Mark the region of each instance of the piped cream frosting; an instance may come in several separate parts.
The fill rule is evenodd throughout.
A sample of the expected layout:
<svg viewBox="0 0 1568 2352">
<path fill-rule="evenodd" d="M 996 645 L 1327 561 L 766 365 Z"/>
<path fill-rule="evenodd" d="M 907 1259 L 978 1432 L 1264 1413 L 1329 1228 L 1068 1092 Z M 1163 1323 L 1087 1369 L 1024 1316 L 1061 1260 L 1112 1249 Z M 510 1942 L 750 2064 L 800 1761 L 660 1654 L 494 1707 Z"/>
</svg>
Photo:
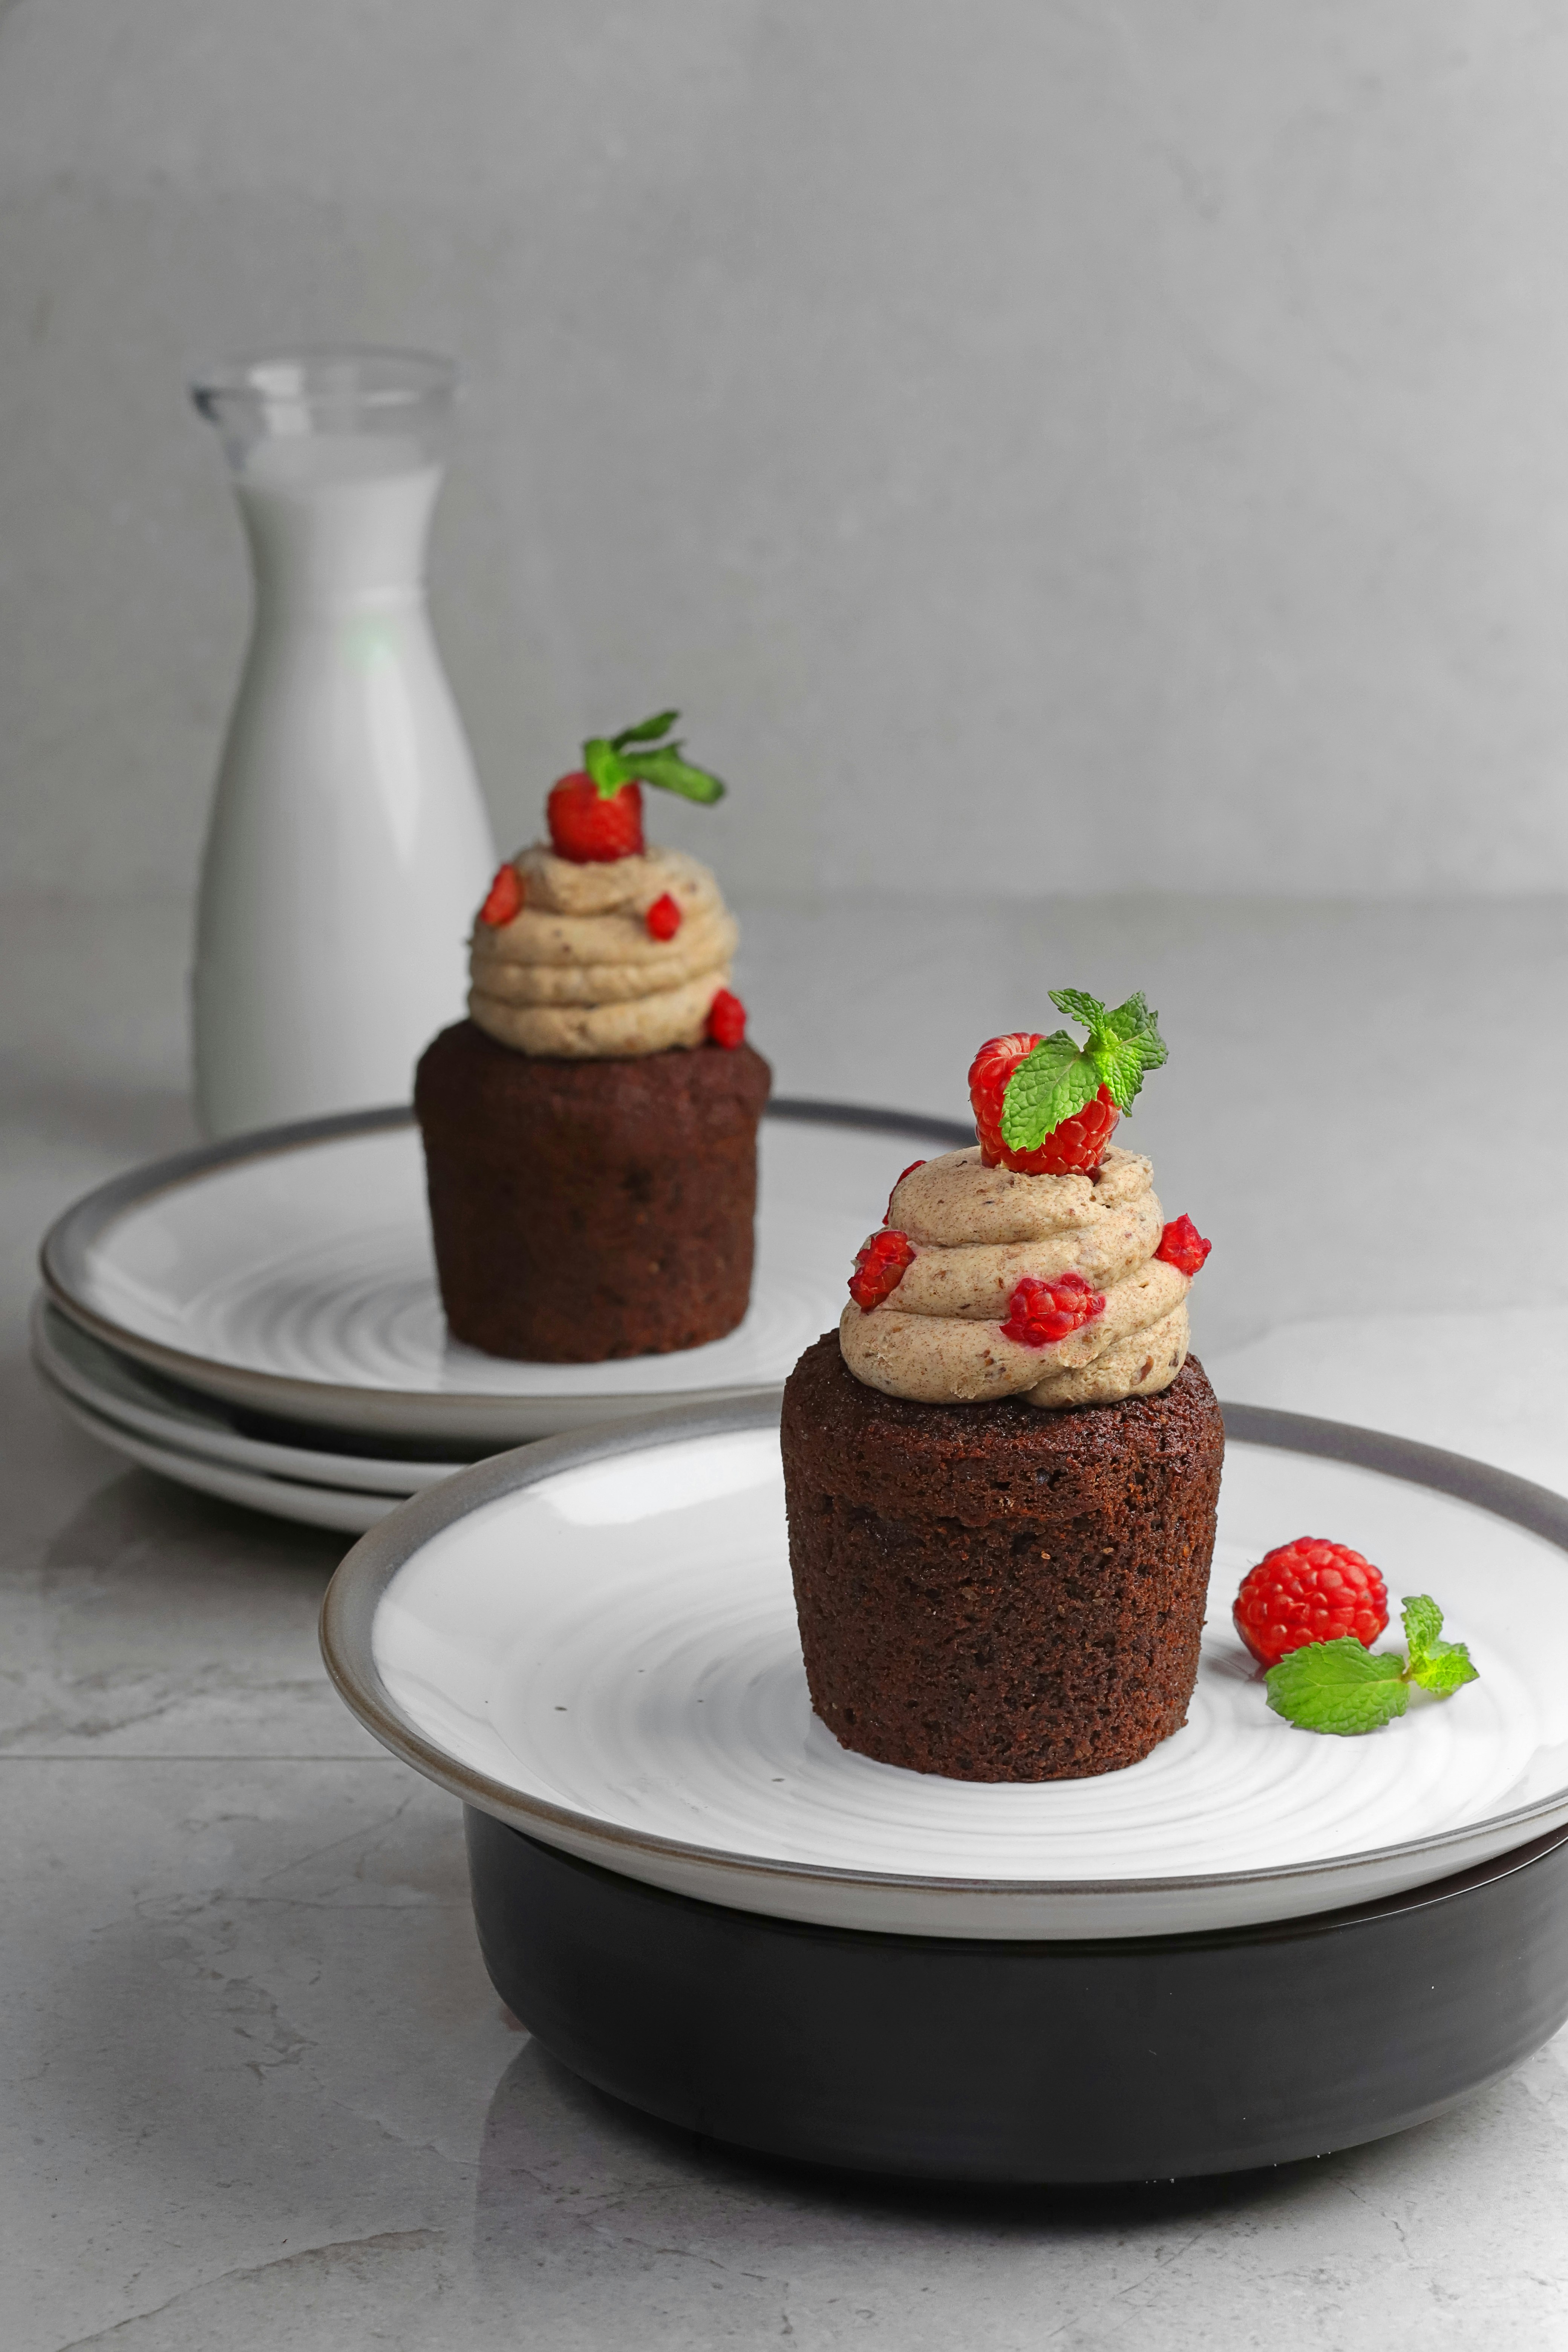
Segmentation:
<svg viewBox="0 0 1568 2352">
<path fill-rule="evenodd" d="M 535 844 L 512 860 L 524 888 L 523 907 L 510 922 L 494 926 L 477 921 L 470 943 L 469 1017 L 498 1042 L 531 1055 L 580 1058 L 634 1056 L 700 1045 L 713 998 L 729 982 L 739 931 L 710 869 L 685 853 L 649 845 L 644 854 L 595 864 L 574 864 Z M 646 922 L 648 909 L 668 894 L 680 909 L 680 926 L 668 940 L 651 937 Z"/>
<path fill-rule="evenodd" d="M 1175 1380 L 1188 1351 L 1187 1276 L 1157 1256 L 1165 1223 L 1147 1158 L 1112 1146 L 1096 1174 L 1032 1175 L 984 1165 L 979 1145 L 924 1162 L 900 1181 L 889 1205 L 888 1226 L 904 1234 L 916 1254 L 889 1299 L 867 1312 L 851 1299 L 840 1321 L 845 1364 L 857 1378 L 886 1393 L 919 1402 L 954 1403 L 1017 1396 L 1040 1407 L 1060 1407 L 1159 1392 Z M 1104 1310 L 1065 1339 L 1042 1349 L 1005 1336 L 1012 1293 L 1026 1275 L 1047 1280 L 1076 1273 L 1104 1300 Z"/>
</svg>

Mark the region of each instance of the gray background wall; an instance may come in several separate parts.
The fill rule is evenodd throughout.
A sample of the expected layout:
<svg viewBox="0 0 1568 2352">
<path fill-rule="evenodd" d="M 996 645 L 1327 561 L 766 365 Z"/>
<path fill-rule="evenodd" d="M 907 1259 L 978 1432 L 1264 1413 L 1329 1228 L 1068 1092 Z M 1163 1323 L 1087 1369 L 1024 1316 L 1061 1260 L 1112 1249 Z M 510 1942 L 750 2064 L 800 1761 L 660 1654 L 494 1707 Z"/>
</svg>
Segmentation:
<svg viewBox="0 0 1568 2352">
<path fill-rule="evenodd" d="M 181 398 L 189 363 L 231 347 L 327 336 L 433 343 L 461 355 L 470 397 L 435 550 L 437 624 L 503 836 L 521 837 L 580 733 L 679 699 L 704 753 L 741 787 L 717 824 L 678 816 L 741 890 L 1523 892 L 1568 887 L 1568 16 L 1521 0 L 20 0 L 0 22 L 0 760 L 9 881 L 94 892 L 188 884 L 247 612 L 243 555 L 214 445 Z"/>
</svg>

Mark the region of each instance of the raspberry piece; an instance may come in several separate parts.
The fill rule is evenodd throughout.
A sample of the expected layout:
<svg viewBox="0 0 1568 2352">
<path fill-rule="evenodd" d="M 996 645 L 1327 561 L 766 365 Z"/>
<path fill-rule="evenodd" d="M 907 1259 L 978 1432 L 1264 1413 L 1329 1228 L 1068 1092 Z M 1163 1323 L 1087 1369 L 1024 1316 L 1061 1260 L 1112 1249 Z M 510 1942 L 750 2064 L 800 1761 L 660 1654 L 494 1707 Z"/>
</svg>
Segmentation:
<svg viewBox="0 0 1568 2352">
<path fill-rule="evenodd" d="M 1201 1269 L 1212 1249 L 1212 1244 L 1199 1234 L 1190 1216 L 1184 1214 L 1164 1225 L 1160 1244 L 1153 1255 L 1191 1278 Z"/>
<path fill-rule="evenodd" d="M 626 856 L 642 854 L 644 846 L 640 787 L 634 782 L 622 785 L 612 796 L 604 796 L 586 772 L 577 772 L 559 779 L 547 797 L 546 814 L 552 849 L 562 857 L 575 863 L 611 862 Z"/>
<path fill-rule="evenodd" d="M 707 1018 L 706 1034 L 712 1042 L 730 1050 L 738 1049 L 744 1042 L 747 1016 L 743 1004 L 735 993 L 721 988 L 712 1000 Z"/>
<path fill-rule="evenodd" d="M 883 1218 L 886 1226 L 890 1221 L 893 1198 L 899 1187 L 908 1175 L 928 1163 L 922 1159 L 911 1163 L 901 1171 L 889 1194 L 888 1208 Z"/>
<path fill-rule="evenodd" d="M 872 1237 L 856 1255 L 856 1270 L 848 1279 L 849 1297 L 867 1313 L 885 1300 L 898 1286 L 917 1253 L 903 1232 L 885 1229 Z"/>
<path fill-rule="evenodd" d="M 683 918 L 681 909 L 674 896 L 667 891 L 647 908 L 645 919 L 648 934 L 657 940 L 667 941 L 674 938 L 680 927 Z"/>
<path fill-rule="evenodd" d="M 489 927 L 500 927 L 511 921 L 521 909 L 525 896 L 524 882 L 510 861 L 499 866 L 478 918 Z"/>
<path fill-rule="evenodd" d="M 1003 1165 L 1017 1172 L 1058 1174 L 1097 1167 L 1121 1115 L 1103 1084 L 1092 1103 L 1059 1124 L 1032 1151 L 1016 1151 L 1003 1142 L 1001 1126 L 1004 1094 L 1014 1071 L 1043 1040 L 1037 1033 L 1016 1033 L 989 1040 L 978 1051 L 969 1071 L 969 1090 L 984 1165 Z"/>
<path fill-rule="evenodd" d="M 1011 1295 L 1007 1318 L 1000 1325 L 1003 1337 L 1031 1348 L 1044 1348 L 1066 1339 L 1105 1312 L 1106 1297 L 1093 1291 L 1085 1278 L 1076 1272 L 1068 1272 L 1049 1280 L 1023 1276 Z"/>
<path fill-rule="evenodd" d="M 1388 1623 L 1387 1592 L 1382 1574 L 1353 1549 L 1324 1539 L 1303 1538 L 1272 1550 L 1244 1578 L 1233 1607 L 1233 1622 L 1248 1651 L 1262 1666 L 1270 1667 L 1288 1653 L 1313 1643 L 1350 1636 L 1369 1647 Z"/>
</svg>

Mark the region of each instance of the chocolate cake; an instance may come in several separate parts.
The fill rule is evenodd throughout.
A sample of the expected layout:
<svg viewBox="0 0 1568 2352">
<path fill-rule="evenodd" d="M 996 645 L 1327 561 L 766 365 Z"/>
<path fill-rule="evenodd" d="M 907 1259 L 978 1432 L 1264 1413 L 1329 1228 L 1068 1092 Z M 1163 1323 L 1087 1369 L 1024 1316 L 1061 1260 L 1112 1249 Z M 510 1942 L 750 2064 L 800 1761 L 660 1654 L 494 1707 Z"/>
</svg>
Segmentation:
<svg viewBox="0 0 1568 2352">
<path fill-rule="evenodd" d="M 738 931 L 712 874 L 693 857 L 644 841 L 640 792 L 645 782 L 703 803 L 717 800 L 725 788 L 664 740 L 678 715 L 668 710 L 615 737 L 584 743 L 584 769 L 557 780 L 545 803 L 549 841 L 533 844 L 500 867 L 473 927 L 468 1020 L 443 1031 L 417 1069 L 415 1107 L 424 1140 L 434 1248 L 447 1323 L 454 1338 L 499 1357 L 583 1363 L 693 1348 L 723 1337 L 745 1316 L 752 1272 L 757 1124 L 769 1090 L 769 1067 L 745 1043 L 746 1010 L 728 986 Z"/>
<path fill-rule="evenodd" d="M 1142 995 L 1111 1011 L 1079 991 L 1051 995 L 1090 1035 L 1082 1046 L 1066 1031 L 1002 1036 L 983 1045 L 969 1072 L 978 1144 L 906 1169 L 894 1185 L 883 1223 L 858 1252 L 839 1328 L 805 1351 L 784 1391 L 783 1449 L 791 1562 L 806 1676 L 815 1710 L 843 1745 L 886 1763 L 950 1777 L 994 1781 L 1085 1777 L 1133 1765 L 1184 1724 L 1197 1671 L 1224 1445 L 1222 1416 L 1200 1366 L 1188 1357 L 1187 1290 L 1210 1250 L 1188 1216 L 1165 1221 L 1145 1158 L 1110 1144 L 1117 1121 L 1166 1050 Z"/>
<path fill-rule="evenodd" d="M 1194 1358 L 1162 1394 L 1046 1412 L 1017 1400 L 941 1406 L 886 1396 L 852 1377 L 834 1331 L 807 1349 L 784 1388 L 783 1438 L 792 1571 L 813 1708 L 844 1745 L 889 1764 L 975 1780 L 1031 1780 L 1100 1774 L 1138 1761 L 1183 1724 L 1196 1672 L 1223 1455 L 1223 1422 L 1208 1381 Z"/>
<path fill-rule="evenodd" d="M 696 1347 L 732 1330 L 746 1312 L 752 1270 L 757 1125 L 769 1091 L 769 1065 L 747 1045 L 731 1051 L 711 1044 L 624 1059 L 556 1060 L 513 1052 L 466 1020 L 440 1033 L 419 1063 L 414 1103 L 425 1140 L 428 1191 L 439 1278 L 448 1325 L 455 1338 L 496 1355 L 557 1362 L 589 1361 Z"/>
</svg>

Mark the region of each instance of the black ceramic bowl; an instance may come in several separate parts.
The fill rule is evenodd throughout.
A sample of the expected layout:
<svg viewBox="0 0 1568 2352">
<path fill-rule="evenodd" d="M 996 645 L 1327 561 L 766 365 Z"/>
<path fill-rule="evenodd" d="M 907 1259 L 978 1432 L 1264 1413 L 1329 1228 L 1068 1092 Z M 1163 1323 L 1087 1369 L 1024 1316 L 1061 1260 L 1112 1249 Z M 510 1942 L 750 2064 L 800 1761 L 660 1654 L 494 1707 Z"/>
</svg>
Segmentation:
<svg viewBox="0 0 1568 2352">
<path fill-rule="evenodd" d="M 1431 2117 L 1511 2070 L 1568 2020 L 1568 1831 L 1562 1830 L 1454 1878 L 1352 1909 L 1216 1933 L 1143 1938 L 1028 1942 L 910 1937 L 794 1923 L 672 1895 L 563 1854 L 471 1807 L 465 1811 L 474 1906 L 485 1963 L 500 1998 L 552 2053 L 599 2087 L 668 2121 L 763 2152 L 861 2170 L 946 2179 L 1076 2183 L 1181 2177 L 1280 2163 L 1373 2139 Z"/>
</svg>

